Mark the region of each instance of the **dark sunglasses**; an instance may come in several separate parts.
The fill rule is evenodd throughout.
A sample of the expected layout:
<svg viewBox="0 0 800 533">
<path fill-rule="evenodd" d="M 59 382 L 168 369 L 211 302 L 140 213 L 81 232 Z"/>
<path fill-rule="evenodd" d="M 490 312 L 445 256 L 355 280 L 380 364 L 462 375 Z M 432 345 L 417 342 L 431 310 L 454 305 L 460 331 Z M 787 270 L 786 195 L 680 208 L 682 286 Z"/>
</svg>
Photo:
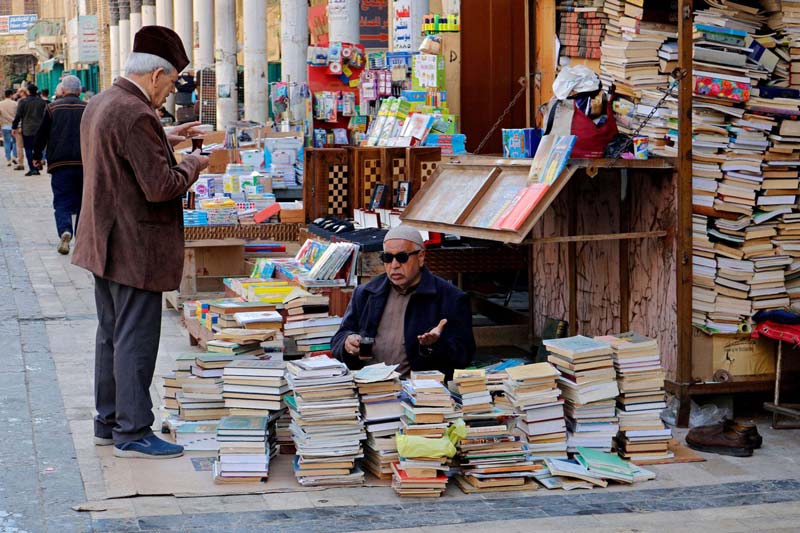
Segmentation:
<svg viewBox="0 0 800 533">
<path fill-rule="evenodd" d="M 419 254 L 423 250 L 417 250 L 412 252 L 400 252 L 396 254 L 392 254 L 387 252 L 381 252 L 380 257 L 381 261 L 386 264 L 390 264 L 396 259 L 398 263 L 403 264 L 407 263 L 411 256 Z"/>
</svg>

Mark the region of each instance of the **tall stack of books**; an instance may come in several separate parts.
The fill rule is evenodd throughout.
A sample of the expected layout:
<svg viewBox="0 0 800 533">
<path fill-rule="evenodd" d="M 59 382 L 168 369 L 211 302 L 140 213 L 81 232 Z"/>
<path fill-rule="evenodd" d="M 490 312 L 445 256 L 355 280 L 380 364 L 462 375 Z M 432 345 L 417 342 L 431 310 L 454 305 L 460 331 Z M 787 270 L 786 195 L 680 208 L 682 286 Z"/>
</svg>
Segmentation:
<svg viewBox="0 0 800 533">
<path fill-rule="evenodd" d="M 528 442 L 528 448 L 532 457 L 540 459 L 547 457 L 566 457 L 567 448 L 563 401 L 557 381 L 561 374 L 549 363 L 537 363 L 513 367 L 506 370 L 508 376 L 504 383 L 504 389 L 507 397 L 518 415 L 517 428 Z"/>
<path fill-rule="evenodd" d="M 402 426 L 400 419 L 403 413 L 400 397 L 402 388 L 395 365 L 388 366 L 383 363 L 367 366 L 355 373 L 354 378 L 358 390 L 367 437 L 364 448 L 364 467 L 380 479 L 390 479 L 393 473 L 391 465 L 399 460 L 395 436 Z"/>
<path fill-rule="evenodd" d="M 225 403 L 225 407 L 229 409 L 231 415 L 254 416 L 269 416 L 271 412 L 279 411 L 285 408 L 283 397 L 288 393 L 288 385 L 284 376 L 286 365 L 284 361 L 278 360 L 234 360 L 224 367 L 222 379 L 222 393 Z"/>
<path fill-rule="evenodd" d="M 561 54 L 565 56 L 595 59 L 600 59 L 600 48 L 604 35 L 607 16 L 603 9 L 604 0 L 562 0 L 557 3 L 557 9 L 560 14 L 560 23 L 558 35 L 562 47 Z"/>
<path fill-rule="evenodd" d="M 217 427 L 217 440 L 219 444 L 219 451 L 218 458 L 213 467 L 214 481 L 218 483 L 258 482 L 268 477 L 269 471 L 270 451 L 268 417 L 247 417 L 233 416 L 222 418 Z"/>
<path fill-rule="evenodd" d="M 567 450 L 573 452 L 580 446 L 606 451 L 611 451 L 612 442 L 619 429 L 615 406 L 615 401 L 618 391 L 613 363 L 613 351 L 609 345 L 584 336 L 577 336 L 561 339 L 543 340 L 548 352 L 548 361 L 556 367 L 561 374 L 557 381 L 565 401 L 565 412 L 568 431 Z"/>
<path fill-rule="evenodd" d="M 527 445 L 515 431 L 516 417 L 494 407 L 489 396 L 489 403 L 479 407 L 462 405 L 462 411 L 467 431 L 467 436 L 459 441 L 457 461 L 461 472 L 457 479 L 458 484 L 470 491 L 489 491 L 501 488 L 513 488 L 522 489 L 537 470 L 542 470 L 543 466 L 535 464 L 529 454 Z M 453 381 L 449 383 L 450 390 L 457 402 L 462 401 L 471 394 L 489 394 L 485 369 L 475 370 L 455 370 Z"/>
<path fill-rule="evenodd" d="M 457 415 L 454 403 L 449 392 L 442 383 L 433 379 L 412 379 L 404 382 L 402 395 L 403 405 L 402 432 L 405 435 L 436 439 L 443 437 L 450 423 Z M 444 473 L 450 469 L 446 464 L 448 457 L 404 456 L 400 450 L 399 462 L 392 465 L 393 474 L 392 486 L 400 496 L 425 496 L 438 497 L 445 491 L 448 477 Z"/>
<path fill-rule="evenodd" d="M 664 425 L 660 417 L 661 411 L 666 407 L 664 387 L 665 375 L 660 363 L 660 352 L 657 341 L 633 332 L 598 337 L 597 340 L 610 344 L 614 351 L 614 365 L 617 375 L 620 394 L 617 398 L 617 414 L 619 418 L 619 433 L 616 440 L 618 453 L 625 459 L 659 459 L 668 458 L 674 455 L 669 450 L 669 442 L 673 436 L 671 430 Z"/>
<path fill-rule="evenodd" d="M 295 396 L 286 396 L 292 419 L 290 427 L 296 449 L 294 471 L 298 482 L 305 486 L 331 486 L 362 485 L 364 478 L 364 472 L 356 466 L 356 460 L 363 457 L 361 442 L 366 436 L 359 410 L 359 401 L 355 391 L 353 376 L 344 364 L 339 361 L 322 356 L 287 362 L 287 380 Z"/>
</svg>

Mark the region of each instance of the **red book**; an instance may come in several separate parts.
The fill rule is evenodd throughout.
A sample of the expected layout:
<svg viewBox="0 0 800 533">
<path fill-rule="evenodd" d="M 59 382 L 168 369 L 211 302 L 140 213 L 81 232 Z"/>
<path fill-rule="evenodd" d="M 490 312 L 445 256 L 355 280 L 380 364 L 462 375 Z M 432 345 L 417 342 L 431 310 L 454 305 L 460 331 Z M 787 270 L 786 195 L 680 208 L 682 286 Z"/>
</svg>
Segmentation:
<svg viewBox="0 0 800 533">
<path fill-rule="evenodd" d="M 544 195 L 549 189 L 551 185 L 544 183 L 533 183 L 519 192 L 517 196 L 511 203 L 504 213 L 493 226 L 493 229 L 517 231 L 519 229 Z"/>
<path fill-rule="evenodd" d="M 262 223 L 268 220 L 272 217 L 276 215 L 280 212 L 281 208 L 279 203 L 275 203 L 257 212 L 254 216 L 254 221 L 257 223 Z"/>
</svg>

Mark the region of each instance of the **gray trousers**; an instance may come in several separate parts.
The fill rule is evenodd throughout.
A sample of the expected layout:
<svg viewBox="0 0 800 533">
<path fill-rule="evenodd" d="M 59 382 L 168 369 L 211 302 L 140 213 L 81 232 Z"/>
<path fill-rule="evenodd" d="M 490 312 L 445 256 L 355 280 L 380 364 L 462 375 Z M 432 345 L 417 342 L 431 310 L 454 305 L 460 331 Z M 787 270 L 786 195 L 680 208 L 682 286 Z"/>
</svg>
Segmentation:
<svg viewBox="0 0 800 533">
<path fill-rule="evenodd" d="M 94 426 L 95 437 L 112 438 L 116 445 L 152 435 L 151 427 L 154 421 L 149 389 L 154 373 L 160 338 L 162 303 L 162 294 L 134 288 L 95 276 L 95 296 L 98 320 L 95 357 L 95 400 L 97 413 Z"/>
</svg>

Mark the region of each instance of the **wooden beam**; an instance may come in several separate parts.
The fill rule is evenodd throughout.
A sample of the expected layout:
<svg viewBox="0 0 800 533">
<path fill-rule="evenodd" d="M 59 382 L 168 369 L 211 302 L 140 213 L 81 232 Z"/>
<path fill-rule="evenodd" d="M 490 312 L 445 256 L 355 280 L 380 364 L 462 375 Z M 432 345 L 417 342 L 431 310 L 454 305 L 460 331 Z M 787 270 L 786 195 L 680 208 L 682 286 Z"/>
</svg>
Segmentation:
<svg viewBox="0 0 800 533">
<path fill-rule="evenodd" d="M 667 236 L 668 232 L 664 230 L 656 230 L 658 231 L 617 233 L 607 234 L 565 236 L 542 238 L 534 239 L 524 243 L 537 244 L 569 243 L 580 242 L 615 241 L 621 241 L 637 239 L 662 238 Z"/>
<path fill-rule="evenodd" d="M 630 271 L 629 248 L 629 239 L 625 238 L 618 240 L 618 266 L 620 290 L 620 331 L 625 332 L 629 330 L 630 322 Z M 631 218 L 630 211 L 631 204 L 630 197 L 630 188 L 628 172 L 622 171 L 623 177 L 620 183 L 620 225 L 619 227 L 620 235 L 629 235 Z"/>
<path fill-rule="evenodd" d="M 687 74 L 680 83 L 678 95 L 678 155 L 675 179 L 677 183 L 677 246 L 676 269 L 677 305 L 677 370 L 676 375 L 678 382 L 688 382 L 691 378 L 692 350 L 691 341 L 692 289 L 692 112 L 693 26 L 693 5 L 691 0 L 678 0 L 679 68 Z"/>
<path fill-rule="evenodd" d="M 568 289 L 569 293 L 568 312 L 568 327 L 570 336 L 577 335 L 578 331 L 577 300 L 577 241 L 567 241 L 568 253 Z M 577 182 L 573 182 L 568 190 L 568 204 L 569 208 L 568 219 L 568 232 L 572 234 L 577 233 L 578 186 Z"/>
<path fill-rule="evenodd" d="M 552 85 L 555 78 L 555 65 L 556 61 L 555 50 L 556 22 L 556 0 L 534 0 L 534 18 L 536 25 L 533 29 L 534 47 L 533 72 L 535 72 L 534 87 L 534 108 L 538 109 L 541 105 L 548 102 L 552 96 Z"/>
</svg>

